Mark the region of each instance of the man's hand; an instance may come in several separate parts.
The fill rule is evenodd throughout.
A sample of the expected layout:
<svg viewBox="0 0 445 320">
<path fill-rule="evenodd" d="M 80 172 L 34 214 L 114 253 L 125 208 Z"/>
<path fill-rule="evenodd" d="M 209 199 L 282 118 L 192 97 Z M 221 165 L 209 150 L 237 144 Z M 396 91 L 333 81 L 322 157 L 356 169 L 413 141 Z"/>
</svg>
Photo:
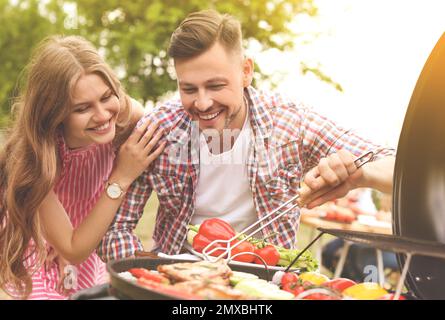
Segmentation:
<svg viewBox="0 0 445 320">
<path fill-rule="evenodd" d="M 343 197 L 351 190 L 358 187 L 360 182 L 363 178 L 363 168 L 357 168 L 354 162 L 356 157 L 351 153 L 345 150 L 341 150 L 337 152 L 321 159 L 318 165 L 309 171 L 305 176 L 303 184 L 309 188 L 309 192 L 301 195 L 307 205 L 307 208 L 310 209 L 320 205 L 328 201 Z"/>
</svg>

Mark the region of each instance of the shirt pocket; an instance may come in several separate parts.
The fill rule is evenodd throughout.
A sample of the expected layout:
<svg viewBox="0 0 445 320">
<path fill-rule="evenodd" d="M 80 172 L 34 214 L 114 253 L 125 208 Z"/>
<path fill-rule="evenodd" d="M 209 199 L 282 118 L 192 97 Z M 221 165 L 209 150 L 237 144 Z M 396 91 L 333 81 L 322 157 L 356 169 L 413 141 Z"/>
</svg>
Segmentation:
<svg viewBox="0 0 445 320">
<path fill-rule="evenodd" d="M 291 164 L 279 168 L 274 176 L 266 182 L 266 189 L 269 197 L 274 207 L 277 208 L 298 194 L 298 189 L 301 175 L 299 166 L 295 164 Z"/>
<path fill-rule="evenodd" d="M 185 184 L 178 177 L 172 176 L 168 176 L 157 174 L 153 174 L 151 177 L 153 190 L 156 192 L 159 203 L 160 208 L 170 215 L 175 215 L 179 213 L 181 209 L 184 202 L 184 188 Z"/>
</svg>

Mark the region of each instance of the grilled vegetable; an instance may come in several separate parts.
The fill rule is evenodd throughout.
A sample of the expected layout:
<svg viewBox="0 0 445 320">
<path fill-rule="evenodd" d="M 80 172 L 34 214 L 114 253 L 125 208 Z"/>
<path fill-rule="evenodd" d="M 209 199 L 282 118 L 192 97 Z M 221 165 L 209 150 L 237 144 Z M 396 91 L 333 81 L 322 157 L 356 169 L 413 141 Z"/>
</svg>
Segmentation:
<svg viewBox="0 0 445 320">
<path fill-rule="evenodd" d="M 193 243 L 194 237 L 196 236 L 198 232 L 191 229 L 189 229 L 187 235 L 187 241 L 191 246 Z"/>
<path fill-rule="evenodd" d="M 311 252 L 307 250 L 302 254 L 299 258 L 292 266 L 292 267 L 301 269 L 303 271 L 314 271 L 318 270 L 319 264 L 317 260 L 313 256 Z M 299 255 L 301 251 L 296 249 L 287 249 L 276 245 L 276 247 L 280 255 L 280 259 L 277 265 L 286 267 L 290 265 L 297 255 Z"/>
<path fill-rule="evenodd" d="M 292 293 L 279 289 L 279 287 L 273 284 L 261 279 L 246 279 L 239 282 L 234 288 L 243 292 L 249 296 L 258 298 L 276 300 L 287 300 L 295 298 Z"/>
<path fill-rule="evenodd" d="M 141 278 L 155 282 L 168 284 L 169 282 L 168 278 L 167 278 L 156 272 L 151 271 L 143 268 L 133 268 L 128 270 L 132 275 L 138 279 L 143 279 Z"/>
<path fill-rule="evenodd" d="M 356 282 L 346 278 L 338 278 L 336 279 L 330 280 L 322 284 L 322 286 L 326 287 L 342 292 L 346 289 L 354 285 L 356 285 Z"/>
<path fill-rule="evenodd" d="M 234 286 L 240 282 L 240 281 L 248 279 L 258 279 L 259 277 L 253 274 L 244 272 L 233 271 L 232 274 L 229 279 L 232 286 Z"/>
<path fill-rule="evenodd" d="M 326 276 L 320 273 L 316 272 L 306 272 L 299 275 L 300 282 L 301 280 L 304 284 L 304 282 L 308 282 L 314 285 L 322 285 L 320 284 L 327 282 L 325 281 L 329 281 L 329 278 Z"/>
<path fill-rule="evenodd" d="M 350 287 L 343 291 L 344 295 L 355 299 L 364 300 L 370 300 L 379 299 L 389 293 L 378 284 L 370 282 L 364 282 Z"/>
</svg>

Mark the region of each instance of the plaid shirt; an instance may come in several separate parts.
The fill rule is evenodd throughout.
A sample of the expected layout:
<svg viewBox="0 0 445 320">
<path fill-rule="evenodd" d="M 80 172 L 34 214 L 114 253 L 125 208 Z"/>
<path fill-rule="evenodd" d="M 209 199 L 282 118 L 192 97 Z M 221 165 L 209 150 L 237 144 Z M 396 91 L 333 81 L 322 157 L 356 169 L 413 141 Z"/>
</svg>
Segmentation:
<svg viewBox="0 0 445 320">
<path fill-rule="evenodd" d="M 298 185 L 305 173 L 316 165 L 322 157 L 344 148 L 357 156 L 372 149 L 376 154 L 375 159 L 394 154 L 394 150 L 376 145 L 338 126 L 333 122 L 301 104 L 297 104 L 281 95 L 261 92 L 249 87 L 244 91 L 249 105 L 250 124 L 254 133 L 247 163 L 248 177 L 256 211 L 259 218 L 264 216 L 297 194 Z M 196 191 L 199 174 L 199 131 L 197 122 L 192 121 L 178 100 L 173 100 L 156 107 L 140 121 L 139 125 L 145 121 L 158 122 L 167 134 L 167 145 L 163 153 L 154 162 L 130 187 L 112 225 L 97 249 L 97 253 L 105 261 L 118 259 L 133 255 L 135 251 L 143 249 L 139 239 L 134 235 L 133 231 L 142 215 L 146 203 L 153 190 L 157 193 L 159 205 L 153 237 L 158 248 L 163 252 L 169 254 L 179 254 L 186 240 L 187 229 L 195 210 Z M 294 247 L 299 223 L 299 208 L 294 209 L 262 230 L 264 234 L 273 235 L 269 241 L 289 248 Z"/>
</svg>

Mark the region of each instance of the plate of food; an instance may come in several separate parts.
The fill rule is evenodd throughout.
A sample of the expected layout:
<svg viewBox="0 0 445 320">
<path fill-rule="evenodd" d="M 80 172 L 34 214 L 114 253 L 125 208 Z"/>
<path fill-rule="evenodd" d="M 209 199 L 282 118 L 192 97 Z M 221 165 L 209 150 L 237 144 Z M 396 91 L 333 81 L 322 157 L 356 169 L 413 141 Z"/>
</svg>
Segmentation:
<svg viewBox="0 0 445 320">
<path fill-rule="evenodd" d="M 177 300 L 252 300 L 257 299 L 280 300 L 298 300 L 302 299 L 319 300 L 384 299 L 394 299 L 394 295 L 388 292 L 376 283 L 362 283 L 358 284 L 351 280 L 343 278 L 331 279 L 324 275 L 317 272 L 308 272 L 302 273 L 274 271 L 238 265 L 228 265 L 226 261 L 222 259 L 215 261 L 188 261 L 173 259 L 144 257 L 146 258 L 134 258 L 112 261 L 107 264 L 107 269 L 110 274 L 110 291 L 117 297 L 122 299 Z"/>
<path fill-rule="evenodd" d="M 152 300 L 167 299 L 183 299 L 190 300 L 213 299 L 221 300 L 222 299 L 241 300 L 261 298 L 266 299 L 293 299 L 293 295 L 282 290 L 277 286 L 266 280 L 268 276 L 264 269 L 253 268 L 244 266 L 229 266 L 223 259 L 216 262 L 204 261 L 189 261 L 161 258 L 133 258 L 109 262 L 106 267 L 110 275 L 111 291 L 118 297 L 122 299 L 148 299 Z M 242 280 L 250 280 L 241 285 Z"/>
</svg>

